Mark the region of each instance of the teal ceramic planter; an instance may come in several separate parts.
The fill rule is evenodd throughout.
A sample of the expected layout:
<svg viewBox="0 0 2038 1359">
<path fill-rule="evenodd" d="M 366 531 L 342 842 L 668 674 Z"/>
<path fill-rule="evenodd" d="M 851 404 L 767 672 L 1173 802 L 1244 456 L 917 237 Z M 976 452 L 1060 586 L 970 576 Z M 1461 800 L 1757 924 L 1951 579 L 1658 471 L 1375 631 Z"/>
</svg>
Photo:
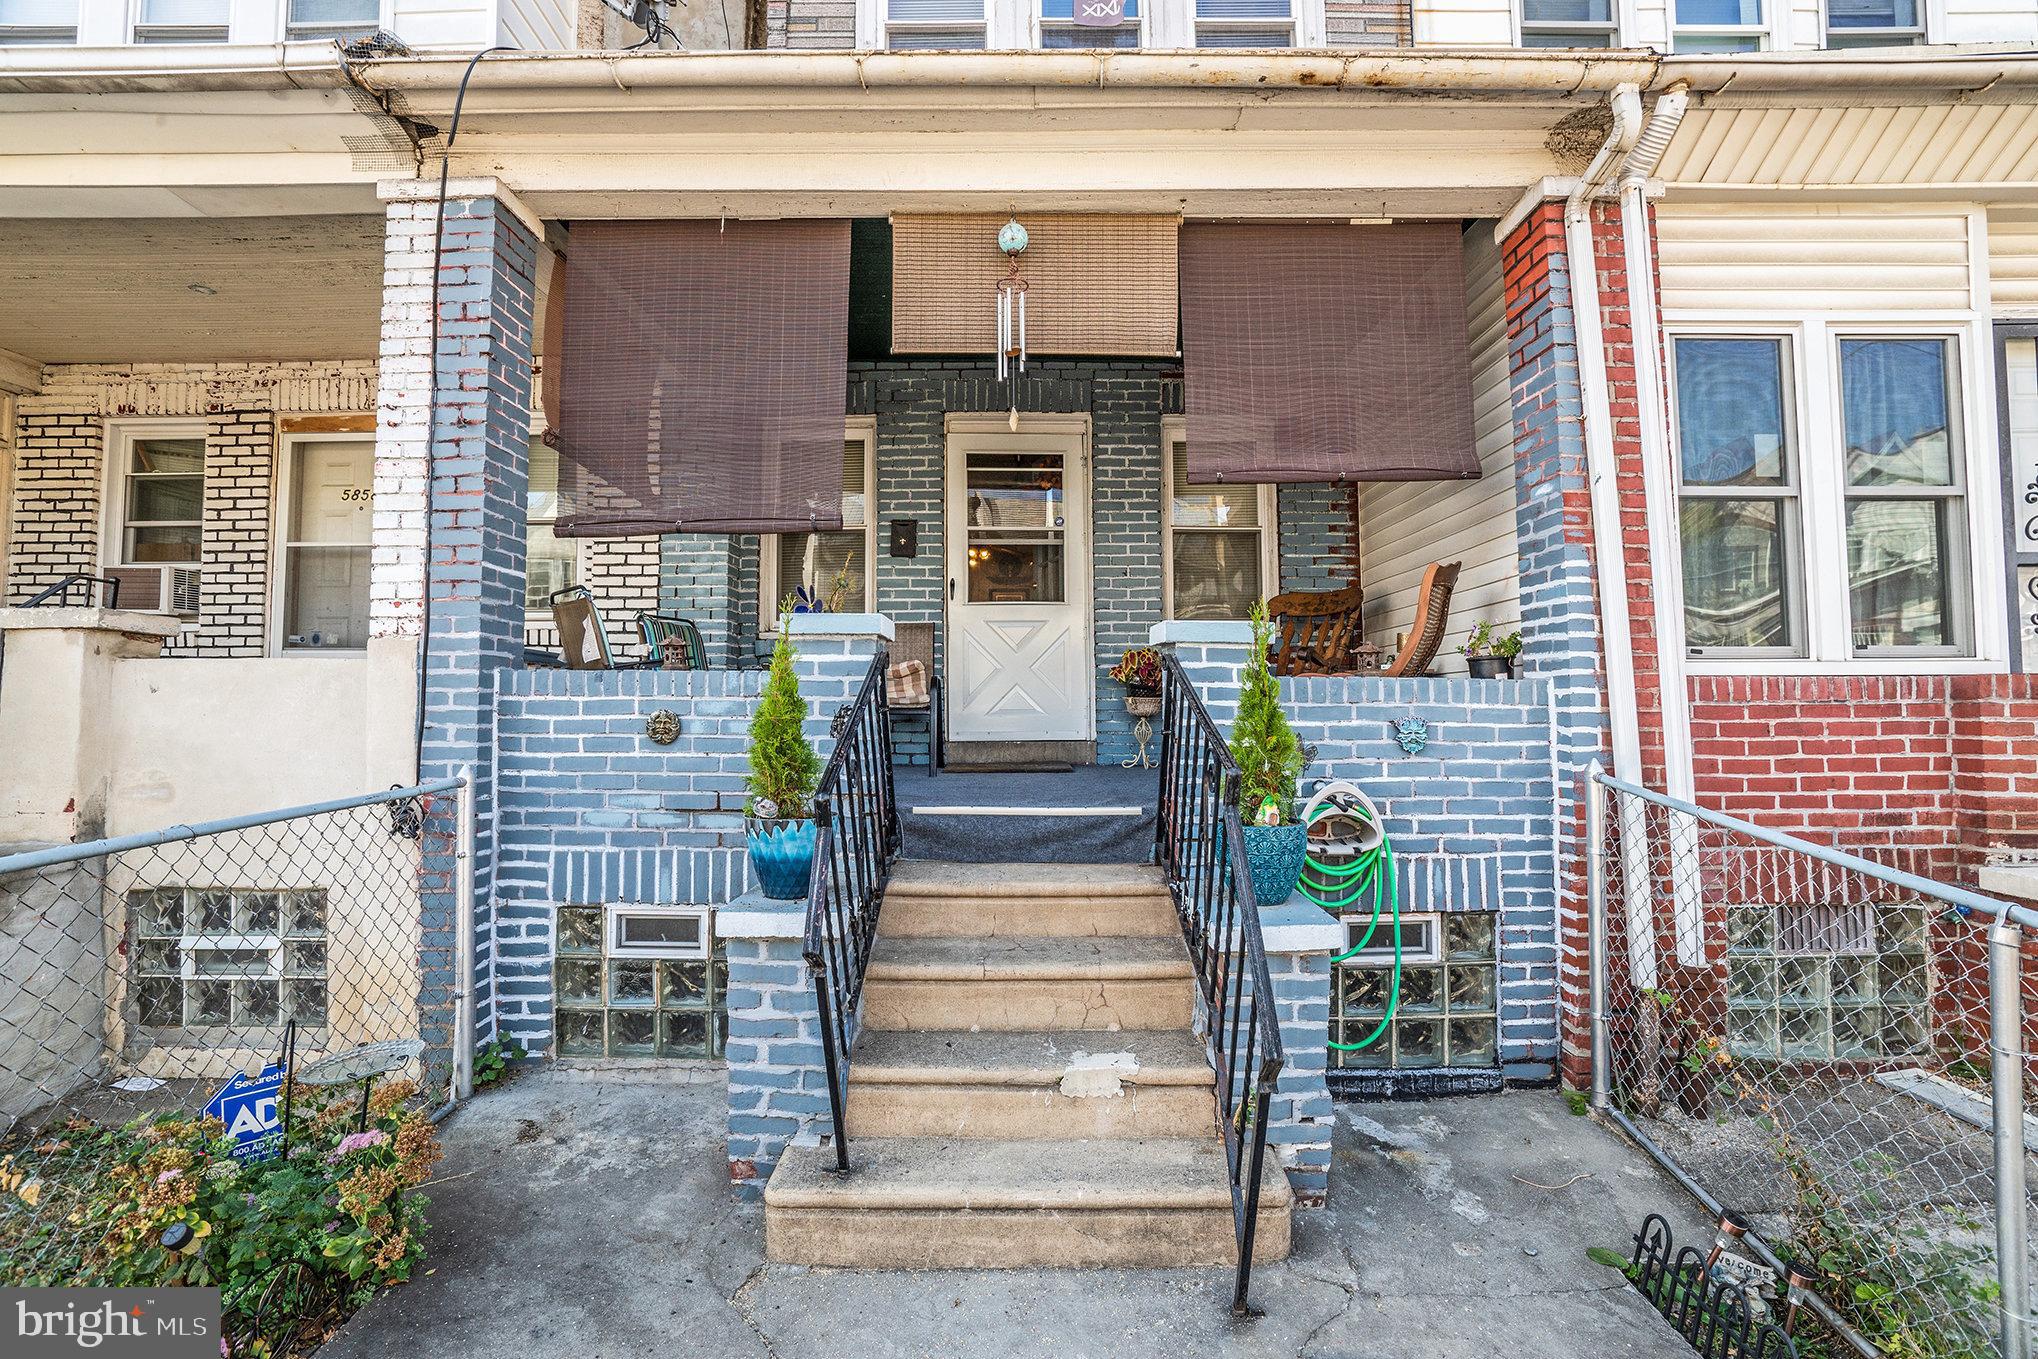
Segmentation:
<svg viewBox="0 0 2038 1359">
<path fill-rule="evenodd" d="M 1276 826 L 1247 825 L 1243 828 L 1253 890 L 1257 904 L 1263 908 L 1278 906 L 1292 894 L 1301 875 L 1307 852 L 1307 826 L 1296 824 Z"/>
<path fill-rule="evenodd" d="M 810 819 L 746 817 L 746 838 L 752 872 L 765 896 L 779 900 L 796 900 L 808 896 L 817 838 L 817 824 Z"/>
</svg>

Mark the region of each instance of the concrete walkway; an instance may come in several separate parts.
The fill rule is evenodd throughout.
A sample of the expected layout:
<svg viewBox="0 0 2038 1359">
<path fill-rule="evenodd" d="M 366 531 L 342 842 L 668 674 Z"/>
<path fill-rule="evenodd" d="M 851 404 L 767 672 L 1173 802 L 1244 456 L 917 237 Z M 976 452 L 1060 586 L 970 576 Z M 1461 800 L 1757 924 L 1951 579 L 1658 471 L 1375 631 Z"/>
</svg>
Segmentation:
<svg viewBox="0 0 2038 1359">
<path fill-rule="evenodd" d="M 433 1187 L 428 1271 L 374 1300 L 320 1354 L 328 1359 L 505 1355 L 506 1359 L 622 1359 L 626 1356 L 758 1356 L 762 1359 L 874 1359 L 879 1356 L 1048 1356 L 1052 1359 L 1189 1359 L 1193 1356 L 1362 1356 L 1366 1359 L 1688 1358 L 1691 1353 L 1613 1272 L 1584 1259 L 1593 1244 L 1625 1250 L 1629 1231 L 1651 1209 L 1670 1213 L 1680 1241 L 1704 1239 L 1681 1193 L 1614 1134 L 1571 1114 L 1555 1092 L 1525 1092 L 1427 1103 L 1340 1105 L 1331 1205 L 1298 1215 L 1294 1257 L 1254 1272 L 1253 1298 L 1266 1315 L 1243 1323 L 1228 1317 L 1230 1270 L 865 1273 L 763 1264 L 761 1207 L 735 1203 L 724 1185 L 721 1075 L 538 1069 L 478 1098 L 445 1125 L 448 1156 Z"/>
</svg>

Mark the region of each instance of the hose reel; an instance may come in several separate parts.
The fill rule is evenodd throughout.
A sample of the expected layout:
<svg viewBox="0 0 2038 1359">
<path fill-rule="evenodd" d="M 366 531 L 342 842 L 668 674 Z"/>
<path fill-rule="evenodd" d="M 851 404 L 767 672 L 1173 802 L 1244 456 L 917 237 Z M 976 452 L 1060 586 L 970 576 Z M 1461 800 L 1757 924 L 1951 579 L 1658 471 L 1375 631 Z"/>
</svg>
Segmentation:
<svg viewBox="0 0 2038 1359">
<path fill-rule="evenodd" d="M 1382 814 L 1361 788 L 1346 779 L 1323 783 L 1304 807 L 1302 820 L 1307 829 L 1307 853 L 1298 888 L 1306 898 L 1338 918 L 1370 891 L 1372 916 L 1359 940 L 1330 960 L 1334 964 L 1346 961 L 1366 949 L 1377 932 L 1384 904 L 1392 916 L 1391 935 L 1394 948 L 1387 1003 L 1378 1027 L 1357 1043 L 1328 1042 L 1330 1049 L 1349 1052 L 1365 1049 L 1383 1037 L 1398 1008 L 1402 965 L 1397 873 Z"/>
</svg>

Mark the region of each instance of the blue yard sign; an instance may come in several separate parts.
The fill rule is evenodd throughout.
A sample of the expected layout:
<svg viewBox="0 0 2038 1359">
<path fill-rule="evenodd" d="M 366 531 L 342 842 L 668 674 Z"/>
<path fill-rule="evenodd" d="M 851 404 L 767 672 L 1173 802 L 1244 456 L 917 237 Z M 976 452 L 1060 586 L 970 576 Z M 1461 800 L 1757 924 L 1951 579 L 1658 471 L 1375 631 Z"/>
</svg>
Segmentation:
<svg viewBox="0 0 2038 1359">
<path fill-rule="evenodd" d="M 238 1073 L 215 1094 L 204 1110 L 205 1115 L 218 1118 L 226 1125 L 227 1135 L 233 1142 L 232 1154 L 236 1160 L 245 1162 L 269 1159 L 280 1152 L 282 1131 L 279 1109 L 284 1072 L 280 1065 L 272 1064 L 253 1077 Z"/>
</svg>

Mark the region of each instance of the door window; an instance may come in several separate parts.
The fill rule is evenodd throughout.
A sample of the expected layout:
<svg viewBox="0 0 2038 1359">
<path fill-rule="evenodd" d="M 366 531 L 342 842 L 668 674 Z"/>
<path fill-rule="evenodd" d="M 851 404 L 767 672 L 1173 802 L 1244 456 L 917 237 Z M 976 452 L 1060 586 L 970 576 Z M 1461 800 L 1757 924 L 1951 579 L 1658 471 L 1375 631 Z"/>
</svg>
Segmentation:
<svg viewBox="0 0 2038 1359">
<path fill-rule="evenodd" d="M 374 446 L 372 440 L 302 440 L 292 446 L 290 471 L 292 492 L 284 544 L 284 644 L 287 649 L 361 649 L 367 642 L 372 490 L 370 473 Z"/>
<path fill-rule="evenodd" d="M 966 464 L 967 563 L 968 601 L 974 604 L 1023 604 L 1058 603 L 1066 601 L 1066 471 L 1063 456 L 1055 453 L 971 453 Z"/>
</svg>

